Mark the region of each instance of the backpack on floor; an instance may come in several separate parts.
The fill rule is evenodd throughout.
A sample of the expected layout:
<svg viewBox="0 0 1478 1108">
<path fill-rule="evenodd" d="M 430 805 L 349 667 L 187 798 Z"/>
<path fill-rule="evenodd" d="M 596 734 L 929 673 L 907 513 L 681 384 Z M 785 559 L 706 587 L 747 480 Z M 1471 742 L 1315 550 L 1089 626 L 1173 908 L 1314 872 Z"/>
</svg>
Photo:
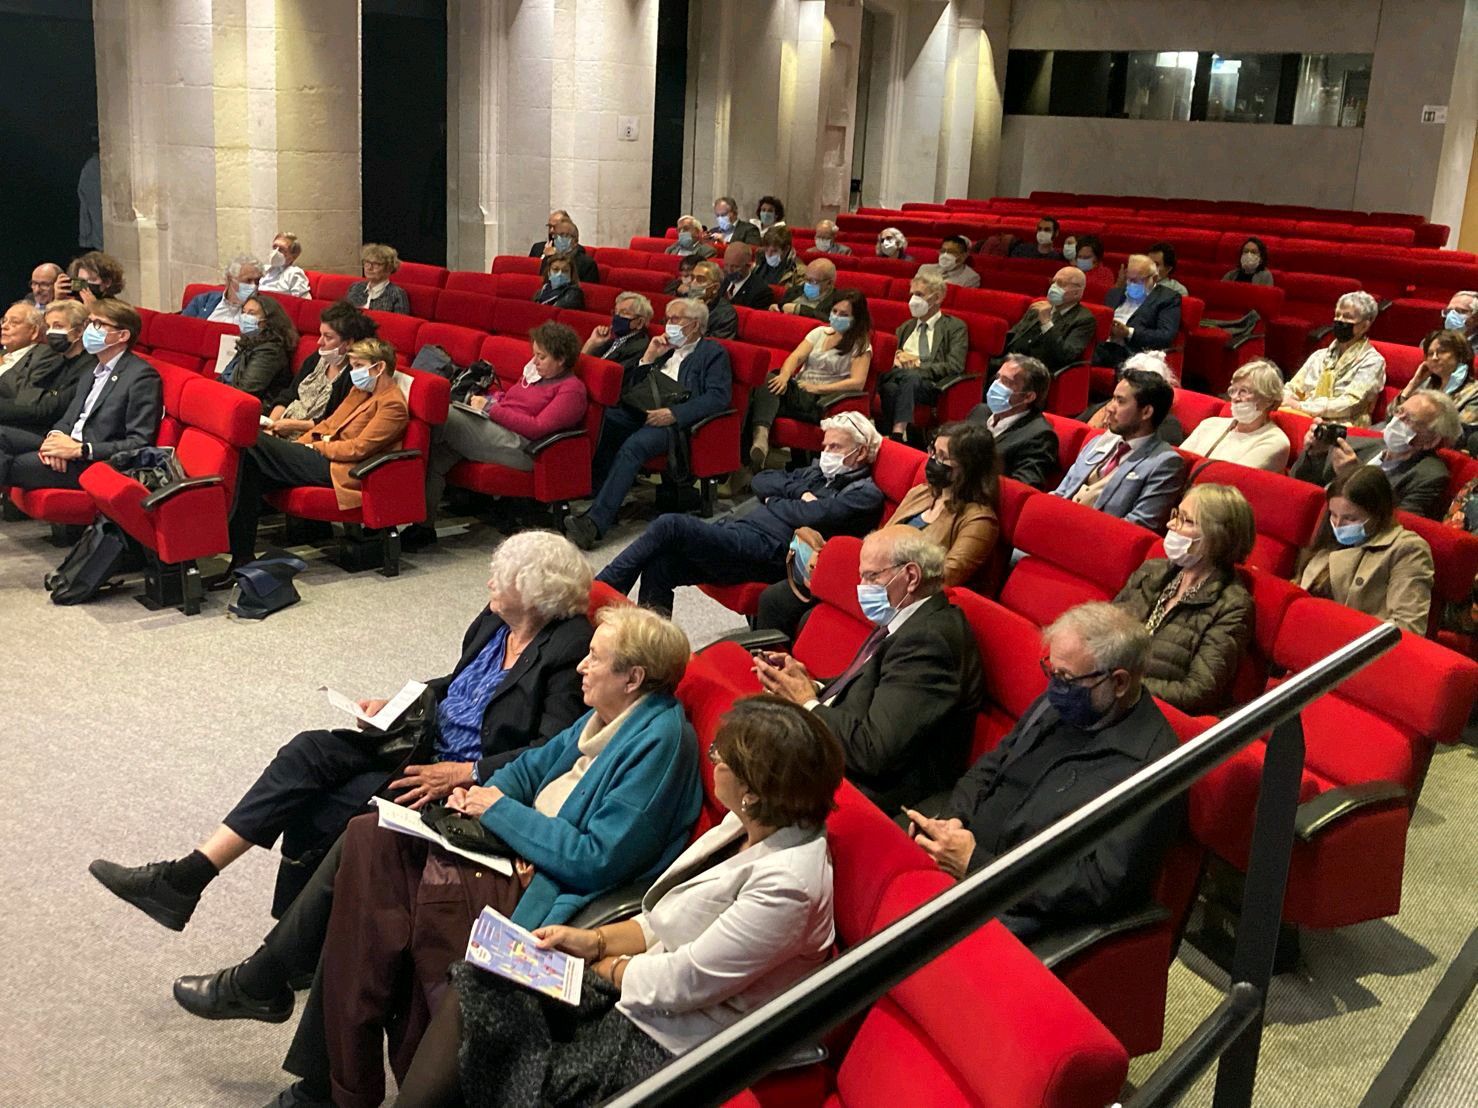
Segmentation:
<svg viewBox="0 0 1478 1108">
<path fill-rule="evenodd" d="M 55 571 L 45 576 L 44 585 L 51 595 L 52 603 L 59 605 L 72 605 L 88 601 L 109 585 L 111 578 L 119 572 L 128 550 L 127 537 L 117 524 L 107 518 L 100 518 L 85 529 L 82 536 Z"/>
</svg>

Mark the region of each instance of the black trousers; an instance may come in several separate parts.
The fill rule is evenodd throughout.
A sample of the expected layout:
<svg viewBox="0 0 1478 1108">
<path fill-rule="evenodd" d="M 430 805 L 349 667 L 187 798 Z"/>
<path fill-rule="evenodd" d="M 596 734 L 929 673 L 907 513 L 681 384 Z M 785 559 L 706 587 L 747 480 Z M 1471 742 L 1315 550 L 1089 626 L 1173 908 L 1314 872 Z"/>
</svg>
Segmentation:
<svg viewBox="0 0 1478 1108">
<path fill-rule="evenodd" d="M 779 631 L 788 635 L 793 644 L 815 603 L 801 600 L 786 579 L 770 585 L 761 592 L 754 624 L 756 629 Z"/>
<path fill-rule="evenodd" d="M 79 459 L 68 462 L 66 468 L 59 473 L 42 462 L 37 452 L 45 436 L 33 431 L 15 427 L 0 427 L 0 489 L 15 487 L 27 489 L 80 489 L 80 474 L 93 463 Z"/>
<path fill-rule="evenodd" d="M 940 392 L 936 382 L 910 370 L 894 368 L 879 378 L 878 387 L 881 409 L 882 425 L 890 431 L 899 422 L 912 424 L 915 405 L 922 403 L 932 404 L 938 399 Z"/>
<path fill-rule="evenodd" d="M 329 1088 L 328 1047 L 323 1004 L 323 986 L 320 956 L 326 940 L 332 908 L 334 891 L 344 848 L 344 836 L 340 835 L 323 859 L 299 896 L 264 940 L 264 946 L 283 965 L 290 977 L 313 971 L 314 978 L 283 1068 L 304 1079 L 313 1091 L 326 1094 Z"/>
<path fill-rule="evenodd" d="M 753 426 L 771 427 L 777 417 L 782 416 L 812 423 L 819 423 L 823 414 L 821 406 L 823 396 L 802 390 L 793 378 L 789 383 L 785 391 L 778 396 L 768 390 L 768 383 L 777 375 L 773 372 L 767 376 L 766 385 L 756 389 L 751 394 L 750 421 Z"/>
<path fill-rule="evenodd" d="M 285 744 L 222 822 L 234 832 L 254 845 L 268 850 L 281 836 L 283 852 L 271 914 L 279 918 L 302 890 L 329 847 L 338 839 L 350 819 L 364 812 L 366 804 L 393 778 L 393 767 L 385 767 L 366 743 L 366 737 L 356 730 L 340 729 L 304 731 Z"/>
<path fill-rule="evenodd" d="M 330 487 L 332 483 L 329 460 L 311 447 L 262 433 L 255 444 L 241 455 L 236 499 L 228 522 L 232 564 L 239 565 L 254 560 L 256 537 L 262 494 L 275 489 L 308 486 Z"/>
</svg>

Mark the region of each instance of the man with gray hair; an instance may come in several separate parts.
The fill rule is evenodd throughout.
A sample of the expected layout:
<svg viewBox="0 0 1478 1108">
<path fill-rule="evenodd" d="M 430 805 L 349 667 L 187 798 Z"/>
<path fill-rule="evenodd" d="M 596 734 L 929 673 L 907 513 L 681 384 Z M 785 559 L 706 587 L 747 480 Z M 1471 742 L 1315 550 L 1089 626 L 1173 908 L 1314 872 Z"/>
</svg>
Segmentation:
<svg viewBox="0 0 1478 1108">
<path fill-rule="evenodd" d="M 822 219 L 815 225 L 814 232 L 815 237 L 813 249 L 819 252 L 839 256 L 850 256 L 853 252 L 851 247 L 843 243 L 837 241 L 837 226 L 831 219 Z"/>
<path fill-rule="evenodd" d="M 827 682 L 818 681 L 789 653 L 756 654 L 755 672 L 765 690 L 814 710 L 835 734 L 844 748 L 847 779 L 888 813 L 949 786 L 966 764 L 976 714 L 984 699 L 984 677 L 977 644 L 967 620 L 942 592 L 945 550 L 910 526 L 894 525 L 876 531 L 864 540 L 858 564 L 858 604 L 874 628 L 850 664 Z"/>
<path fill-rule="evenodd" d="M 1110 603 L 1096 601 L 1066 611 L 1042 635 L 1049 655 L 1040 663 L 1048 685 L 995 748 L 977 760 L 949 794 L 908 810 L 911 837 L 948 872 L 962 879 L 1177 747 L 1176 734 L 1142 683 L 1151 640 L 1141 623 Z M 1001 922 L 1021 939 L 1065 925 L 1115 918 L 1148 902 L 1168 851 L 1184 820 L 1184 805 L 1179 799 L 1120 826 L 1100 839 L 1090 853 L 1059 869 L 1000 917 Z"/>
<path fill-rule="evenodd" d="M 786 293 L 779 304 L 773 305 L 769 309 L 825 321 L 829 316 L 836 294 L 837 269 L 834 262 L 818 257 L 805 265 L 804 281 Z"/>
<path fill-rule="evenodd" d="M 691 256 L 704 260 L 714 257 L 717 252 L 708 242 L 701 223 L 692 215 L 684 215 L 678 219 L 676 226 L 678 234 L 677 241 L 665 249 L 665 253 L 686 257 Z"/>
<path fill-rule="evenodd" d="M 588 511 L 564 520 L 565 534 L 582 549 L 590 550 L 615 523 L 625 497 L 646 461 L 665 455 L 680 463 L 685 453 L 687 432 L 697 423 L 730 407 L 732 390 L 732 371 L 727 351 L 716 341 L 705 337 L 709 314 L 706 305 L 698 300 L 674 299 L 667 304 L 663 334 L 651 339 L 636 367 L 624 375 L 620 405 L 606 409 L 593 460 L 592 481 L 599 489 Z M 690 481 L 691 475 L 673 472 L 669 466 L 668 478 L 679 483 Z"/>
<path fill-rule="evenodd" d="M 1358 291 L 1342 295 L 1336 303 L 1332 332 L 1334 341 L 1327 347 L 1314 351 L 1296 374 L 1289 379 L 1284 390 L 1284 405 L 1305 415 L 1355 426 L 1369 426 L 1373 408 L 1385 384 L 1386 374 L 1385 359 L 1368 340 L 1368 333 L 1379 311 L 1379 305 L 1369 293 Z"/>
<path fill-rule="evenodd" d="M 708 522 L 680 513 L 663 514 L 601 572 L 598 579 L 625 593 L 641 578 L 640 604 L 671 612 L 676 586 L 697 584 L 736 584 L 751 581 L 779 582 L 785 574 L 787 551 L 798 528 L 814 528 L 824 539 L 837 535 L 864 535 L 877 523 L 885 497 L 870 475 L 882 439 L 866 418 L 853 411 L 823 421 L 823 459 L 795 472 L 767 470 L 755 475 L 752 488 L 760 507 L 744 516 Z"/>
<path fill-rule="evenodd" d="M 968 328 L 961 319 L 941 313 L 948 286 L 939 266 L 926 265 L 919 268 L 910 285 L 909 309 L 911 318 L 900 324 L 895 333 L 897 348 L 892 369 L 880 378 L 878 388 L 881 410 L 881 423 L 896 439 L 902 439 L 908 430 L 917 403 L 932 404 L 938 399 L 940 382 L 963 373 L 969 341 Z"/>
<path fill-rule="evenodd" d="M 1478 291 L 1468 290 L 1460 290 L 1452 295 L 1438 325 L 1440 328 L 1460 332 L 1471 343 L 1478 343 Z"/>
<path fill-rule="evenodd" d="M 200 293 L 182 310 L 181 315 L 239 325 L 242 306 L 255 295 L 264 273 L 264 266 L 251 255 L 241 254 L 233 258 L 226 268 L 224 289 Z"/>
<path fill-rule="evenodd" d="M 626 373 L 635 370 L 647 348 L 649 340 L 646 330 L 654 315 L 654 309 L 648 298 L 638 292 L 626 291 L 618 295 L 615 301 L 611 323 L 595 326 L 582 349 L 583 354 L 616 362 Z"/>
<path fill-rule="evenodd" d="M 1291 476 L 1323 486 L 1363 465 L 1379 466 L 1389 478 L 1398 508 L 1431 519 L 1440 519 L 1448 504 L 1447 488 L 1449 477 L 1447 465 L 1435 452 L 1441 448 L 1450 448 L 1461 438 L 1462 428 L 1456 405 L 1450 396 L 1437 389 L 1420 389 L 1409 396 L 1391 411 L 1380 438 L 1361 436 L 1352 441 L 1346 436 L 1327 442 L 1316 430 L 1326 421 L 1316 420 L 1304 437 L 1303 452 L 1290 470 Z"/>
</svg>

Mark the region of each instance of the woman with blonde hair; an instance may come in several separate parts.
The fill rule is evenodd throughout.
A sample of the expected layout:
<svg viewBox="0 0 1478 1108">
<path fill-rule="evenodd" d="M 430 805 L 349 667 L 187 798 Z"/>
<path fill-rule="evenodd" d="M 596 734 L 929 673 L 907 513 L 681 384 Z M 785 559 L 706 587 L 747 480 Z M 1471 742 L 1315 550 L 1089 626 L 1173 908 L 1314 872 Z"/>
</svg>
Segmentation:
<svg viewBox="0 0 1478 1108">
<path fill-rule="evenodd" d="M 1231 378 L 1228 393 L 1231 416 L 1214 416 L 1202 421 L 1181 445 L 1183 450 L 1212 460 L 1229 462 L 1282 474 L 1286 470 L 1291 449 L 1287 436 L 1270 416 L 1282 406 L 1284 383 L 1280 369 L 1268 359 L 1256 359 L 1238 368 Z"/>
<path fill-rule="evenodd" d="M 390 277 L 400 268 L 400 259 L 394 247 L 377 243 L 367 243 L 361 249 L 361 260 L 364 279 L 351 285 L 345 297 L 350 303 L 361 309 L 411 314 L 408 296 L 404 289 L 390 282 Z"/>
</svg>

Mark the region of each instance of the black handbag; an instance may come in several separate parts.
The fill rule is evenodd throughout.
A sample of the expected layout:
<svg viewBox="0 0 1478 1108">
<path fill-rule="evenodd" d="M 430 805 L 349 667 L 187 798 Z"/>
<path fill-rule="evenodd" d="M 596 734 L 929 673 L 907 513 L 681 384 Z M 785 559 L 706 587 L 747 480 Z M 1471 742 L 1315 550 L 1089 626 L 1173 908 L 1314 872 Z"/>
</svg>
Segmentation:
<svg viewBox="0 0 1478 1108">
<path fill-rule="evenodd" d="M 175 449 L 171 447 L 146 446 L 134 450 L 117 452 L 110 460 L 110 464 L 120 472 L 130 476 L 152 492 L 187 479 L 187 475 L 176 457 Z"/>
<path fill-rule="evenodd" d="M 444 837 L 451 845 L 474 853 L 513 859 L 517 855 L 498 835 L 486 828 L 478 818 L 458 812 L 443 805 L 429 805 L 421 811 L 422 821 Z"/>
<path fill-rule="evenodd" d="M 234 570 L 236 581 L 228 606 L 229 612 L 242 618 L 260 620 L 299 601 L 300 597 L 293 583 L 293 577 L 307 568 L 306 562 L 289 554 L 280 554 L 253 561 Z"/>
<path fill-rule="evenodd" d="M 372 751 L 379 767 L 387 771 L 398 771 L 408 765 L 430 763 L 434 757 L 437 734 L 437 697 L 431 689 L 427 687 L 416 702 L 406 709 L 395 723 L 383 731 L 370 727 L 364 727 L 352 732 L 361 744 Z"/>
<path fill-rule="evenodd" d="M 682 388 L 677 382 L 654 366 L 649 366 L 644 376 L 623 389 L 620 399 L 622 404 L 640 411 L 647 412 L 670 407 L 687 401 L 690 397 L 689 391 Z"/>
</svg>

